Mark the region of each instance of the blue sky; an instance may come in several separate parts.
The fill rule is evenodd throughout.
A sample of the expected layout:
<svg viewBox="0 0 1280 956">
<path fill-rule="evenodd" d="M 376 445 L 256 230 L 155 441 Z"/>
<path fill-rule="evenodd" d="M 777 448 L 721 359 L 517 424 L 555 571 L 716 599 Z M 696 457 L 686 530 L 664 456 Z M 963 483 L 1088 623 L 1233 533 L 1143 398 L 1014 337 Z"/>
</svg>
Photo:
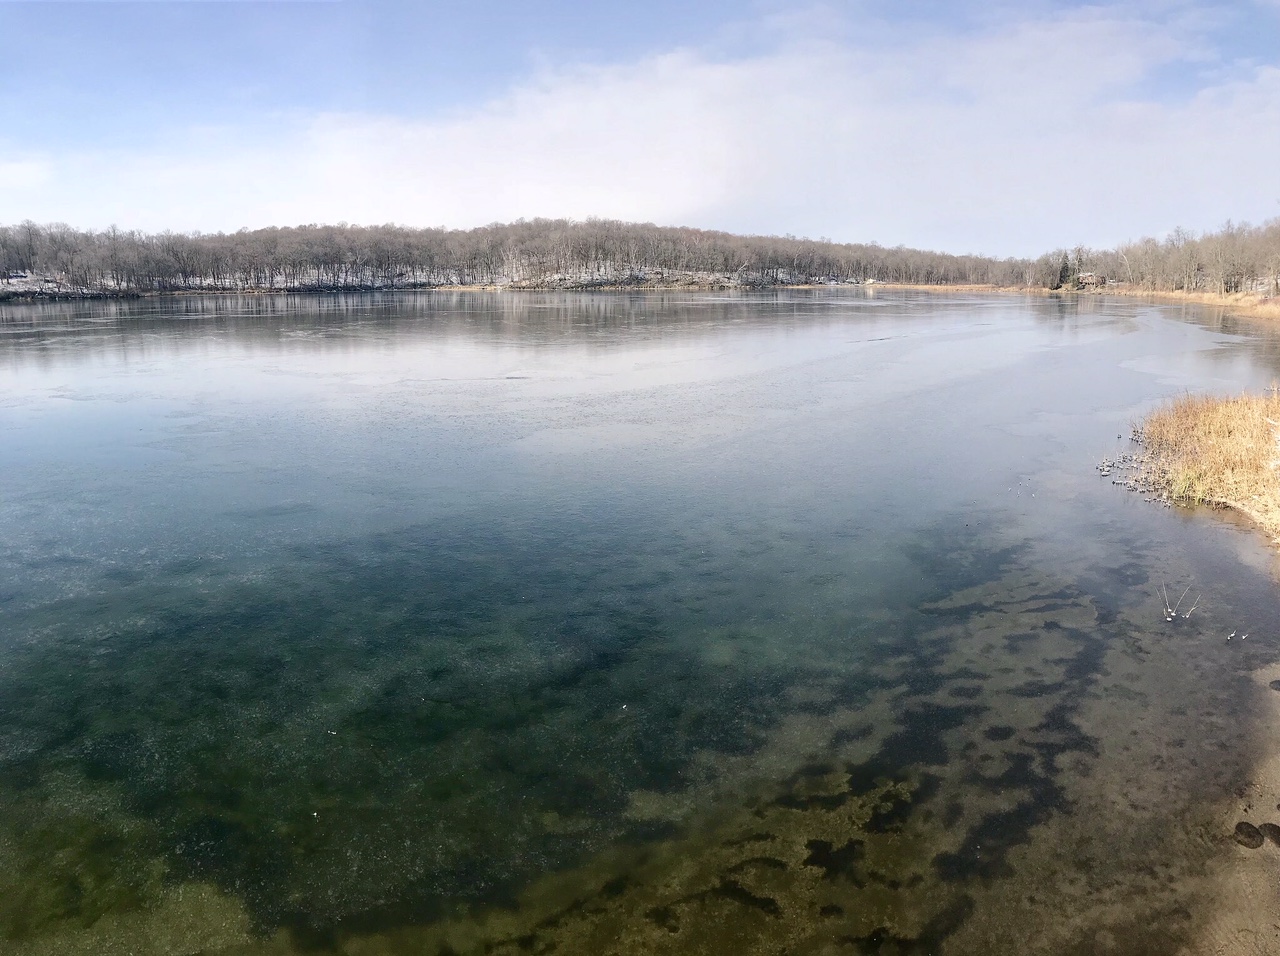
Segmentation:
<svg viewBox="0 0 1280 956">
<path fill-rule="evenodd" d="M 1228 219 L 1262 221 L 1280 213 L 1280 0 L 1097 3 L 773 2 L 522 3 L 497 0 L 409 3 L 396 0 L 0 0 L 0 221 L 65 221 L 77 226 L 215 231 L 279 223 L 341 221 L 466 226 L 533 216 L 608 217 L 1010 255 L 1075 243 L 1106 245 L 1175 228 L 1211 229 Z"/>
</svg>

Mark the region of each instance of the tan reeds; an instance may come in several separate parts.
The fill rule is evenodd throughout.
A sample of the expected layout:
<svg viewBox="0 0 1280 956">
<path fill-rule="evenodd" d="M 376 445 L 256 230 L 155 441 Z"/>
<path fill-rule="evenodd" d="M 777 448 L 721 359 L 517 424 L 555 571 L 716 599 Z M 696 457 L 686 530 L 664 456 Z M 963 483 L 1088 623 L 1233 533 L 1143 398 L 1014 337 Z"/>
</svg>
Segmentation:
<svg viewBox="0 0 1280 956">
<path fill-rule="evenodd" d="M 1261 293 L 1230 293 L 1223 295 L 1204 292 L 1166 291 L 1151 291 L 1136 287 L 1110 285 L 1098 290 L 1106 294 L 1135 297 L 1173 303 L 1184 303 L 1225 309 L 1232 314 L 1267 319 L 1280 319 L 1280 298 L 1267 296 Z"/>
<path fill-rule="evenodd" d="M 1142 476 L 1148 484 L 1173 501 L 1186 504 L 1201 503 L 1234 508 L 1250 516 L 1274 538 L 1280 537 L 1280 393 L 1274 390 L 1265 395 L 1242 395 L 1234 397 L 1182 396 L 1151 413 L 1138 429 L 1145 451 Z"/>
</svg>

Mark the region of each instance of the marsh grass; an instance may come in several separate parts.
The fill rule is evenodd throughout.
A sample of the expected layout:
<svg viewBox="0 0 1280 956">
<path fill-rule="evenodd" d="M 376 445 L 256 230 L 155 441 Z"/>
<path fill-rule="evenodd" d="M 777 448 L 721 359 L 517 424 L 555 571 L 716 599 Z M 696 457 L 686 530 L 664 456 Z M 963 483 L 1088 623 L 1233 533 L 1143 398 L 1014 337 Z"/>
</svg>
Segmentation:
<svg viewBox="0 0 1280 956">
<path fill-rule="evenodd" d="M 1106 294 L 1151 299 L 1166 302 L 1192 304 L 1224 309 L 1233 314 L 1265 319 L 1280 319 L 1280 297 L 1254 292 L 1217 293 L 1175 290 L 1156 291 L 1136 286 L 1109 285 L 1100 290 Z"/>
<path fill-rule="evenodd" d="M 1148 484 L 1173 502 L 1231 507 L 1253 518 L 1274 538 L 1280 539 L 1280 392 L 1272 390 L 1269 394 L 1222 397 L 1185 395 L 1155 410 L 1140 426 L 1137 433 L 1145 448 L 1143 476 Z"/>
</svg>

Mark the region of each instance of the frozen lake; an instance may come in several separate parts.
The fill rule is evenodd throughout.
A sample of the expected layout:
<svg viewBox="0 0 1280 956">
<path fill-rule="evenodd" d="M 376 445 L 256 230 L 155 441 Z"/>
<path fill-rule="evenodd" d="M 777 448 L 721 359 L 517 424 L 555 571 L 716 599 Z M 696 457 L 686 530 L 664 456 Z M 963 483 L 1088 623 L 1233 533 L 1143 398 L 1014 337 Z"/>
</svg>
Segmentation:
<svg viewBox="0 0 1280 956">
<path fill-rule="evenodd" d="M 1249 671 L 1280 659 L 1275 592 L 1265 540 L 1234 522 L 1147 503 L 1094 470 L 1099 459 L 1129 450 L 1130 424 L 1174 393 L 1262 388 L 1280 376 L 1280 335 L 1210 313 L 1105 297 L 1027 298 L 833 290 L 751 295 L 455 294 L 171 299 L 0 307 L 0 951 L 19 954 L 549 953 L 1091 953 L 1174 953 L 1210 919 L 1212 875 L 1231 861 L 1222 815 L 1263 750 L 1255 719 L 1265 702 Z M 1193 617 L 1166 622 L 1160 586 L 1203 596 Z"/>
</svg>

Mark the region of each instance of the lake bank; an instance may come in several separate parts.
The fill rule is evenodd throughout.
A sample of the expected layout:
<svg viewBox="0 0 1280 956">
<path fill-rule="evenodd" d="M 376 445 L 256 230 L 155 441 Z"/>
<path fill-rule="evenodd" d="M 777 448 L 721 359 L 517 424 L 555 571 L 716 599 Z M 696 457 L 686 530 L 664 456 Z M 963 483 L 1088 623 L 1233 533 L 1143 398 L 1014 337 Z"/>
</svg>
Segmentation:
<svg viewBox="0 0 1280 956">
<path fill-rule="evenodd" d="M 1225 295 L 1203 292 L 1165 291 L 1160 292 L 1109 286 L 1097 292 L 1103 294 L 1116 295 L 1151 300 L 1168 303 L 1201 306 L 1226 310 L 1234 314 L 1263 319 L 1280 319 L 1280 298 L 1252 292 L 1229 293 Z"/>
<path fill-rule="evenodd" d="M 1274 392 L 1267 396 L 1243 395 L 1228 397 L 1185 395 L 1152 411 L 1135 432 L 1145 451 L 1139 460 L 1140 477 L 1165 500 L 1184 505 L 1204 504 L 1236 510 L 1253 520 L 1274 541 L 1280 540 L 1280 478 L 1277 474 L 1277 433 L 1280 429 L 1280 395 Z"/>
<path fill-rule="evenodd" d="M 49 287 L 26 289 L 0 289 L 0 303 L 61 302 L 92 300 L 125 300 L 193 296 L 286 295 L 335 295 L 361 293 L 502 292 L 628 292 L 637 293 L 683 291 L 700 292 L 794 290 L 832 287 L 857 288 L 865 284 L 860 282 L 820 283 L 769 283 L 740 281 L 731 276 L 688 275 L 662 280 L 623 281 L 613 280 L 520 280 L 495 284 L 473 283 L 462 284 L 362 285 L 225 288 L 180 288 L 161 290 L 99 290 Z"/>
<path fill-rule="evenodd" d="M 1201 306 L 1226 310 L 1244 316 L 1266 319 L 1280 319 L 1280 298 L 1252 292 L 1229 293 L 1225 295 L 1204 292 L 1154 291 L 1116 283 L 1085 289 L 1064 289 L 1052 290 L 1040 287 L 1004 286 L 981 284 L 960 284 L 948 285 L 889 283 L 873 283 L 872 288 L 943 293 L 956 293 L 1015 294 L 1040 298 L 1051 296 L 1088 296 L 1111 295 L 1164 303 Z"/>
<path fill-rule="evenodd" d="M 167 280 L 145 289 L 132 284 L 77 284 L 61 273 L 34 273 L 11 277 L 0 285 L 0 302 L 73 301 L 87 299 L 122 299 L 202 295 L 307 295 L 351 293 L 460 291 L 587 292 L 713 291 L 852 287 L 876 284 L 876 280 L 842 278 L 781 270 L 769 273 L 647 268 L 643 269 L 532 273 L 517 271 L 478 279 L 462 274 L 444 274 L 428 278 L 399 277 L 394 280 L 360 281 L 290 281 L 278 274 L 273 282 L 264 278 L 252 283 Z"/>
<path fill-rule="evenodd" d="M 1213 293 L 1147 290 L 1116 283 L 1088 288 L 1053 290 L 1036 286 L 1017 286 L 977 283 L 899 283 L 870 278 L 858 280 L 780 277 L 775 280 L 758 276 L 688 270 L 655 270 L 625 275 L 546 274 L 535 278 L 506 278 L 492 282 L 412 282 L 400 284 L 307 284 L 292 286 L 207 287 L 198 285 L 152 290 L 75 287 L 53 276 L 35 275 L 0 286 L 0 303 L 63 302 L 93 300 L 124 300 L 188 296 L 329 295 L 360 293 L 503 292 L 603 292 L 608 293 L 770 291 L 839 288 L 927 292 L 937 294 L 971 293 L 1027 296 L 1031 297 L 1112 295 L 1144 300 L 1224 309 L 1239 315 L 1264 319 L 1280 319 L 1280 298 L 1254 293 L 1233 293 L 1221 296 Z"/>
</svg>

